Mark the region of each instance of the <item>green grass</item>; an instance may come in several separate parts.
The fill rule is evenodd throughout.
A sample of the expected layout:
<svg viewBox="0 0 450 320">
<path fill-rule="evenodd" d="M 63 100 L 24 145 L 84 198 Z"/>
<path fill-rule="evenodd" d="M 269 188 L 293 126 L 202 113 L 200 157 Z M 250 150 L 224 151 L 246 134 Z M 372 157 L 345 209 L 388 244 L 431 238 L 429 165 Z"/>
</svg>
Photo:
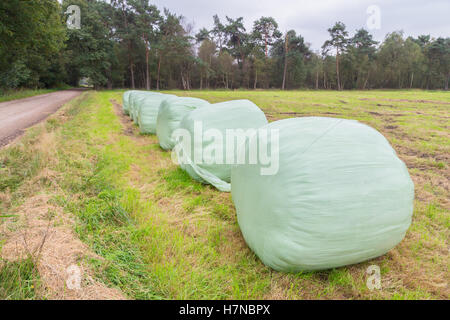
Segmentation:
<svg viewBox="0 0 450 320">
<path fill-rule="evenodd" d="M 448 130 L 449 105 L 436 102 L 450 103 L 450 96 L 444 92 L 386 90 L 341 92 L 327 91 L 174 91 L 170 93 L 199 97 L 214 102 L 244 98 L 252 100 L 264 110 L 271 121 L 296 116 L 328 116 L 357 119 L 379 129 L 388 139 L 408 166 L 416 185 L 416 201 L 413 223 L 404 241 L 388 254 L 369 262 L 327 271 L 292 274 L 278 273 L 267 267 L 248 249 L 240 233 L 230 195 L 194 181 L 183 171 L 171 162 L 169 153 L 160 149 L 156 136 L 142 136 L 134 126 L 132 135 L 124 134 L 126 124 L 122 125 L 110 101 L 114 99 L 120 103 L 122 91 L 88 92 L 80 101 L 65 108 L 64 113 L 68 120 L 56 117 L 49 120 L 45 127 L 27 134 L 19 145 L 0 151 L 0 169 L 5 175 L 0 176 L 0 191 L 8 200 L 0 214 L 6 215 L 26 197 L 35 192 L 47 192 L 53 195 L 55 202 L 76 218 L 75 232 L 103 259 L 85 258 L 99 279 L 110 286 L 118 288 L 131 298 L 142 299 L 370 299 L 408 299 L 449 298 L 443 286 L 448 273 L 449 193 L 445 187 L 450 149 Z M 379 265 L 382 271 L 382 290 L 370 291 L 366 286 L 366 268 L 373 263 Z M 30 184 L 44 167 L 55 171 L 55 181 L 40 181 Z M 41 135 L 54 134 L 51 148 L 41 146 Z"/>
<path fill-rule="evenodd" d="M 0 92 L 0 102 L 4 102 L 13 100 L 26 98 L 34 96 L 39 95 L 45 94 L 57 91 L 62 89 L 22 89 L 20 90 L 11 90 L 4 92 Z"/>
<path fill-rule="evenodd" d="M 3 192 L 7 190 L 14 192 L 20 186 L 23 181 L 35 175 L 42 165 L 41 160 L 41 154 L 37 153 L 27 152 L 24 150 L 30 149 L 34 141 L 31 134 L 24 139 L 22 144 L 19 144 L 7 149 L 2 155 L 0 159 L 0 192 Z"/>
<path fill-rule="evenodd" d="M 0 260 L 0 300 L 30 300 L 38 298 L 36 290 L 40 282 L 39 276 L 32 259 L 27 259 L 17 262 L 8 262 Z"/>
</svg>

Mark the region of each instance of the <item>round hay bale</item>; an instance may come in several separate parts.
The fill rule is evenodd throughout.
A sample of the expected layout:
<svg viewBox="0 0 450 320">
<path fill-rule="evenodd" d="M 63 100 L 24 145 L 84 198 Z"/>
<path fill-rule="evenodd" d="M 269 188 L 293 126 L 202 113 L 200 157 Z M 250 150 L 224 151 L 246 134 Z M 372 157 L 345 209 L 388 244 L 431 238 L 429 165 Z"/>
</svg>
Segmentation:
<svg viewBox="0 0 450 320">
<path fill-rule="evenodd" d="M 132 91 L 126 91 L 123 95 L 123 110 L 124 114 L 129 115 L 129 98 Z"/>
<path fill-rule="evenodd" d="M 234 164 L 227 161 L 230 156 L 237 154 L 237 143 L 234 143 L 230 150 L 228 150 L 226 141 L 227 131 L 240 130 L 245 131 L 249 129 L 257 129 L 267 124 L 267 120 L 261 109 L 252 102 L 248 100 L 237 100 L 214 104 L 206 108 L 199 108 L 187 114 L 182 120 L 179 127 L 176 131 L 180 131 L 186 132 L 190 139 L 183 138 L 179 143 L 177 143 L 174 149 L 181 167 L 193 178 L 203 183 L 210 184 L 222 191 L 227 192 L 231 190 L 230 186 L 231 166 Z M 196 136 L 200 133 L 200 137 Z"/>
<path fill-rule="evenodd" d="M 158 95 L 151 95 L 141 96 L 138 100 L 138 105 L 136 118 L 136 122 L 138 123 L 141 133 L 148 134 L 156 134 L 156 125 L 157 117 L 161 103 L 165 100 L 170 98 L 177 97 L 174 95 L 160 94 Z"/>
<path fill-rule="evenodd" d="M 161 96 L 162 94 L 157 92 L 145 91 L 135 91 L 130 94 L 130 115 L 133 121 L 137 124 L 140 122 L 138 122 L 139 114 L 140 110 L 143 105 L 145 98 L 150 97 L 157 96 Z"/>
<path fill-rule="evenodd" d="M 414 186 L 407 169 L 383 135 L 374 129 L 357 121 L 331 118 L 308 117 L 288 119 L 274 122 L 262 128 L 279 131 L 279 160 L 278 173 L 271 175 L 261 175 L 261 164 L 235 165 L 232 170 L 232 197 L 236 207 L 238 222 L 246 242 L 263 263 L 279 271 L 293 272 L 333 268 L 365 261 L 385 254 L 401 241 L 410 225 L 413 211 Z M 269 138 L 267 147 L 276 149 L 275 139 Z M 249 152 L 247 143 L 242 152 Z"/>
<path fill-rule="evenodd" d="M 175 141 L 171 134 L 178 128 L 183 117 L 190 112 L 198 108 L 209 106 L 211 104 L 207 101 L 202 99 L 187 97 L 175 97 L 164 100 L 161 104 L 157 118 L 156 131 L 160 145 L 164 150 L 171 150 L 175 145 Z"/>
</svg>

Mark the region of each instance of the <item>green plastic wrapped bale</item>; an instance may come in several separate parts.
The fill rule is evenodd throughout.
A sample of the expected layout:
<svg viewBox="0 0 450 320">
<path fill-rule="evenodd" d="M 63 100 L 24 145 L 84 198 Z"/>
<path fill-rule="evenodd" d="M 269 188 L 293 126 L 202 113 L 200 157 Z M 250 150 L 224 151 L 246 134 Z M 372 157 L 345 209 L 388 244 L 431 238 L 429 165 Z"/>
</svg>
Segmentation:
<svg viewBox="0 0 450 320">
<path fill-rule="evenodd" d="M 237 147 L 238 143 L 234 143 L 234 148 L 231 149 L 233 154 L 227 154 L 227 143 L 226 139 L 227 131 L 235 129 L 246 131 L 250 129 L 257 129 L 267 124 L 268 122 L 262 110 L 252 102 L 248 100 L 237 100 L 214 104 L 209 107 L 203 108 L 199 108 L 189 113 L 183 118 L 177 131 L 181 130 L 188 133 L 191 139 L 179 138 L 175 148 L 174 149 L 181 167 L 184 170 L 194 179 L 203 183 L 210 184 L 221 191 L 228 192 L 231 190 L 230 181 L 232 161 L 228 161 L 229 157 L 237 155 Z"/>
<path fill-rule="evenodd" d="M 176 97 L 164 100 L 161 104 L 157 119 L 156 131 L 160 145 L 164 150 L 171 150 L 175 145 L 175 141 L 172 135 L 174 130 L 178 128 L 183 117 L 188 113 L 198 108 L 210 106 L 210 103 L 202 99 L 186 97 Z"/>
<path fill-rule="evenodd" d="M 129 98 L 132 91 L 126 91 L 123 95 L 123 110 L 124 114 L 129 115 Z"/>
<path fill-rule="evenodd" d="M 135 95 L 133 102 L 132 117 L 133 120 L 135 124 L 139 124 L 139 119 L 140 109 L 143 107 L 145 99 L 149 97 L 158 96 L 162 94 L 156 93 L 145 93 L 141 92 L 140 94 Z"/>
<path fill-rule="evenodd" d="M 128 114 L 131 118 L 132 117 L 133 109 L 134 111 L 133 105 L 134 107 L 134 101 L 137 95 L 146 94 L 146 92 L 145 91 L 131 90 L 126 92 L 128 92 L 128 99 L 126 100 L 127 104 Z M 125 98 L 124 100 L 124 109 L 125 107 Z"/>
<path fill-rule="evenodd" d="M 136 100 L 137 98 L 145 93 L 142 91 L 140 91 L 134 90 L 130 92 L 128 100 L 129 104 L 128 105 L 130 118 L 134 121 L 134 119 Z"/>
<path fill-rule="evenodd" d="M 134 101 L 135 97 L 141 93 L 143 92 L 141 91 L 133 90 L 129 92 L 128 99 L 128 111 L 131 118 L 132 118 L 133 110 Z"/>
<path fill-rule="evenodd" d="M 155 95 L 144 96 L 138 101 L 138 105 L 136 118 L 136 122 L 138 123 L 141 133 L 148 134 L 156 134 L 156 125 L 157 117 L 161 103 L 165 100 L 169 98 L 176 97 L 175 95 L 163 94 Z"/>
<path fill-rule="evenodd" d="M 316 117 L 307 117 L 276 121 L 262 128 L 279 130 L 279 161 L 278 172 L 273 175 L 261 175 L 261 165 L 255 164 L 235 165 L 232 170 L 232 198 L 236 207 L 238 222 L 246 242 L 264 264 L 278 271 L 292 272 L 327 269 L 362 262 L 385 254 L 401 241 L 410 225 L 413 211 L 414 186 L 407 169 L 388 142 L 378 131 L 357 121 Z M 271 148 L 276 142 L 276 138 L 269 138 L 267 147 Z M 250 143 L 240 151 L 248 153 Z M 255 134 L 251 139 L 258 139 Z"/>
<path fill-rule="evenodd" d="M 137 124 L 139 123 L 139 118 L 138 120 L 140 108 L 144 105 L 145 98 L 155 96 L 161 96 L 162 94 L 157 92 L 145 91 L 134 91 L 130 96 L 130 115 L 133 121 Z"/>
</svg>

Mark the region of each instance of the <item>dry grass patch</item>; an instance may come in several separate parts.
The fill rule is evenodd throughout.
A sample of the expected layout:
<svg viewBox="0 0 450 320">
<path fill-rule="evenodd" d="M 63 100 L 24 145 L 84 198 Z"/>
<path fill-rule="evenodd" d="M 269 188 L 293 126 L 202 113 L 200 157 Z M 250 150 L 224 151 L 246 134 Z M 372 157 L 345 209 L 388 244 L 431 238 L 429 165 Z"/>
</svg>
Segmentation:
<svg viewBox="0 0 450 320">
<path fill-rule="evenodd" d="M 80 241 L 73 231 L 74 222 L 69 215 L 63 213 L 61 208 L 51 204 L 51 200 L 48 195 L 39 195 L 30 198 L 21 206 L 12 211 L 17 220 L 11 223 L 19 223 L 20 227 L 13 231 L 9 231 L 10 226 L 8 221 L 2 225 L 3 230 L 2 234 L 6 240 L 1 251 L 1 258 L 10 262 L 25 260 L 28 256 L 32 258 L 42 281 L 39 296 L 46 299 L 83 300 L 116 299 L 124 299 L 124 295 L 116 289 L 108 288 L 102 283 L 94 279 L 91 271 L 83 261 L 88 258 L 101 258 L 92 254 L 86 245 Z M 76 266 L 81 271 L 82 279 L 80 289 L 68 289 L 67 284 L 70 274 L 67 269 L 71 266 Z"/>
</svg>

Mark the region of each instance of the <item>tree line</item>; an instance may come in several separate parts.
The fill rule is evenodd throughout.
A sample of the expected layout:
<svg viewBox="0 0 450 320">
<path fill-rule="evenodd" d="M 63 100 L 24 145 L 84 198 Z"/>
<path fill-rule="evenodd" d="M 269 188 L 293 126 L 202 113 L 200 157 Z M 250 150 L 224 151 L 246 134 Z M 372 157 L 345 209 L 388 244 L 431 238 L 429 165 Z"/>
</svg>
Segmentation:
<svg viewBox="0 0 450 320">
<path fill-rule="evenodd" d="M 147 0 L 112 0 L 108 2 L 97 0 L 64 0 L 61 5 L 55 0 L 9 0 L 0 2 L 0 89 L 27 87 L 53 87 L 65 84 L 78 86 L 80 79 L 86 79 L 97 88 L 193 89 L 240 88 L 265 89 L 273 88 L 290 89 L 304 88 L 321 89 L 350 89 L 401 88 L 448 89 L 450 74 L 450 37 L 433 38 L 428 35 L 407 38 L 400 30 L 387 34 L 383 42 L 378 43 L 368 31 L 362 28 L 350 34 L 343 22 L 337 22 L 328 29 L 329 37 L 320 51 L 314 51 L 301 35 L 293 30 L 282 33 L 273 17 L 262 17 L 254 22 L 251 30 L 245 29 L 243 17 L 234 18 L 214 16 L 212 29 L 201 28 L 196 34 L 193 26 L 182 16 L 165 9 L 161 11 Z M 69 14 L 65 12 L 70 5 L 77 5 L 81 10 L 81 29 L 70 29 L 65 25 Z"/>
</svg>

